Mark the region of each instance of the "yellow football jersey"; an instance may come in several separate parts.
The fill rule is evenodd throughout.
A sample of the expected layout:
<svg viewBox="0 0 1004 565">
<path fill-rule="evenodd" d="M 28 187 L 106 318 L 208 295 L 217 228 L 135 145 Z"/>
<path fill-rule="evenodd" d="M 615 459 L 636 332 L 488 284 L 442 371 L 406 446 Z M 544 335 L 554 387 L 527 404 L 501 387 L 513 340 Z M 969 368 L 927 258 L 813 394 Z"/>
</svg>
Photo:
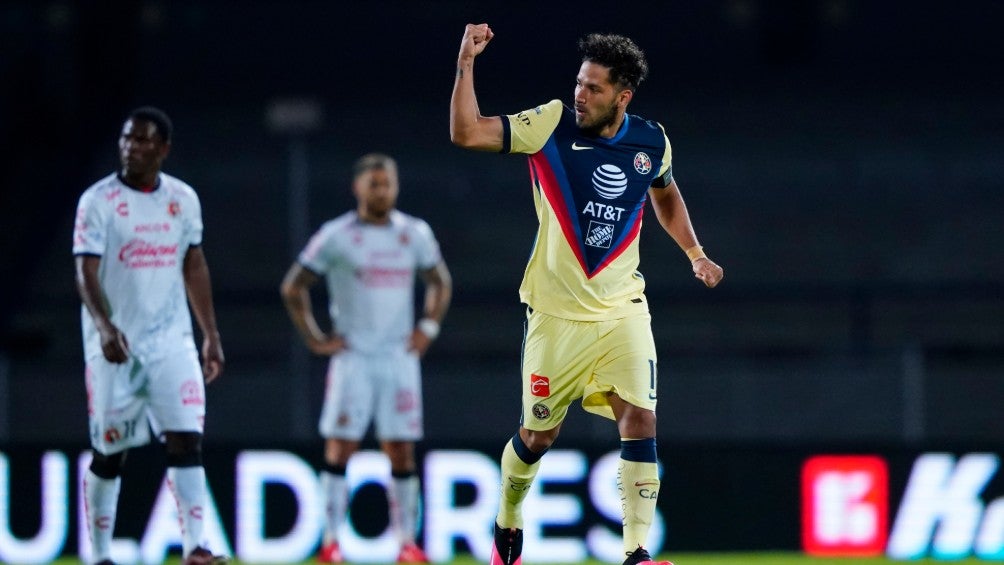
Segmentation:
<svg viewBox="0 0 1004 565">
<path fill-rule="evenodd" d="M 555 99 L 547 104 L 503 118 L 503 153 L 528 153 L 535 206 L 539 224 L 538 231 L 519 291 L 521 300 L 534 308 L 551 315 L 572 320 L 594 321 L 620 318 L 649 309 L 644 297 L 644 280 L 638 269 L 639 261 L 638 240 L 648 188 L 667 186 L 672 178 L 670 145 L 661 124 L 628 114 L 618 133 L 611 139 L 586 135 L 576 124 L 574 112 Z"/>
</svg>

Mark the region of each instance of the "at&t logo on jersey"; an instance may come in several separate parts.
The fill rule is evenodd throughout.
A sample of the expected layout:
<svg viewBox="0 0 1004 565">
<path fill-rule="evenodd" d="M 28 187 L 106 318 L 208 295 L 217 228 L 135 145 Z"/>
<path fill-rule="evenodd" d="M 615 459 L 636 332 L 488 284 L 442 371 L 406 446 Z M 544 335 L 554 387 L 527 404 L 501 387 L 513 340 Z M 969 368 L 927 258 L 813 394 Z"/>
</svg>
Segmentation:
<svg viewBox="0 0 1004 565">
<path fill-rule="evenodd" d="M 592 185 L 597 194 L 602 198 L 608 200 L 616 199 L 624 193 L 628 185 L 627 177 L 623 170 L 613 164 L 604 164 L 595 169 L 592 176 Z M 609 249 L 612 244 L 616 226 L 610 223 L 600 222 L 590 220 L 585 235 L 584 242 L 587 246 L 605 249 Z M 596 218 L 618 222 L 622 219 L 625 208 L 596 202 L 588 201 L 582 212 Z"/>
<path fill-rule="evenodd" d="M 592 176 L 592 183 L 594 188 L 598 195 L 605 199 L 610 200 L 614 199 L 622 195 L 627 187 L 628 183 L 626 174 L 617 166 L 610 164 L 604 164 L 595 169 Z"/>
</svg>

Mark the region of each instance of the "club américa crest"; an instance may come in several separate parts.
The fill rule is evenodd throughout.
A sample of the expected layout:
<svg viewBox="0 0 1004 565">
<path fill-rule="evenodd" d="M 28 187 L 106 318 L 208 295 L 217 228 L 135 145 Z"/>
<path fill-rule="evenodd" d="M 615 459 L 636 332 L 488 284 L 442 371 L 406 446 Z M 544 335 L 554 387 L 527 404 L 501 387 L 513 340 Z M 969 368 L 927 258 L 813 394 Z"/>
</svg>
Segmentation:
<svg viewBox="0 0 1004 565">
<path fill-rule="evenodd" d="M 634 158 L 633 165 L 636 171 L 640 174 L 648 174 L 652 168 L 652 163 L 650 158 L 645 152 L 637 152 Z"/>
<path fill-rule="evenodd" d="M 535 403 L 532 407 L 532 412 L 535 417 L 542 420 L 547 418 L 550 416 L 550 412 L 549 408 L 545 405 L 541 403 Z"/>
</svg>

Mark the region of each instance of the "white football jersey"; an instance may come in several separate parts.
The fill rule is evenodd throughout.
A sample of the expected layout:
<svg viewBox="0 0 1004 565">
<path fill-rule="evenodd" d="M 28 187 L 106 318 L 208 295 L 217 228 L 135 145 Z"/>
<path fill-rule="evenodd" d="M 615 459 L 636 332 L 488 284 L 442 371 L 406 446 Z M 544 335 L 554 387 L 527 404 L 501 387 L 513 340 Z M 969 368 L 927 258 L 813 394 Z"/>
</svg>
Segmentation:
<svg viewBox="0 0 1004 565">
<path fill-rule="evenodd" d="M 189 248 L 202 244 L 203 226 L 199 199 L 191 186 L 176 178 L 161 172 L 157 189 L 150 192 L 144 192 L 128 187 L 113 173 L 86 189 L 79 200 L 73 237 L 73 255 L 100 255 L 99 277 L 111 320 L 126 336 L 131 353 L 144 361 L 176 352 L 181 348 L 194 348 L 191 319 L 182 271 L 184 258 Z M 88 359 L 102 355 L 99 335 L 87 308 L 82 306 L 82 323 L 85 355 Z"/>
<path fill-rule="evenodd" d="M 344 337 L 351 349 L 361 352 L 388 351 L 405 347 L 414 326 L 414 293 L 416 272 L 434 267 L 441 261 L 440 249 L 430 227 L 422 220 L 396 210 L 391 212 L 389 224 L 379 225 L 362 222 L 355 211 L 348 212 L 324 224 L 313 236 L 298 258 L 300 265 L 326 278 L 329 301 L 329 310 L 336 332 Z"/>
</svg>

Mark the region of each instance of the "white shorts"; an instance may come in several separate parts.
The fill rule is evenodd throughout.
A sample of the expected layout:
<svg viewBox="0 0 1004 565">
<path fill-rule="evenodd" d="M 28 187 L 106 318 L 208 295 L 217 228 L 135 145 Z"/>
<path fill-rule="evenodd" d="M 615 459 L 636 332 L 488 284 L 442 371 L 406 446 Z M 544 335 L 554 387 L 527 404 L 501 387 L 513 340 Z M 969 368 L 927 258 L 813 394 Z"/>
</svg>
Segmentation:
<svg viewBox="0 0 1004 565">
<path fill-rule="evenodd" d="M 405 351 L 375 354 L 365 354 L 348 350 L 332 357 L 329 365 L 324 403 L 319 424 L 320 435 L 325 438 L 359 441 L 363 438 L 370 423 L 375 417 L 375 434 L 378 440 L 419 441 L 423 434 L 421 381 L 419 359 L 414 353 Z"/>
<path fill-rule="evenodd" d="M 202 369 L 195 349 L 184 349 L 158 360 L 142 362 L 133 357 L 121 364 L 110 363 L 103 356 L 87 360 L 85 371 L 91 445 L 98 452 L 107 455 L 150 443 L 150 426 L 158 438 L 164 431 L 181 432 L 204 432 L 205 392 Z"/>
</svg>

